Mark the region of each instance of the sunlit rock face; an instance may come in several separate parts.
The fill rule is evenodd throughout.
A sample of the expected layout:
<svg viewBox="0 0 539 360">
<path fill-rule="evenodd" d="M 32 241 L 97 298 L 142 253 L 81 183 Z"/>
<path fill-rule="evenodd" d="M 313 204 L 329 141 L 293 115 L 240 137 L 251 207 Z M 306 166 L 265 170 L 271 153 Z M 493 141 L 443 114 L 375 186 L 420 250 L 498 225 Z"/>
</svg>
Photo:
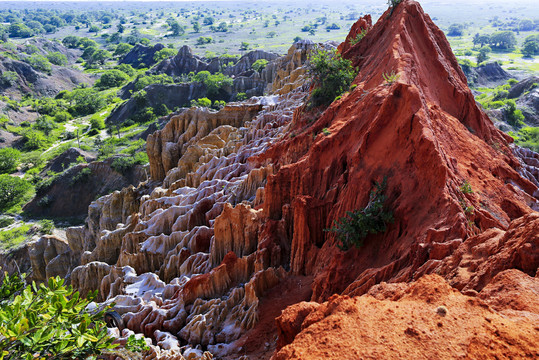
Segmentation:
<svg viewBox="0 0 539 360">
<path fill-rule="evenodd" d="M 377 329 L 377 317 L 367 318 L 360 310 L 369 304 L 378 309 L 397 308 L 408 298 L 410 311 L 425 310 L 439 316 L 429 293 L 438 292 L 462 315 L 487 316 L 516 330 L 501 347 L 529 334 L 537 310 L 517 317 L 525 323 L 522 331 L 499 315 L 510 305 L 506 297 L 492 295 L 506 282 L 520 294 L 528 283 L 535 287 L 539 256 L 537 209 L 538 155 L 510 145 L 511 139 L 497 129 L 477 105 L 445 37 L 416 2 L 405 0 L 371 27 L 370 17 L 361 18 L 353 27 L 348 41 L 366 28 L 368 34 L 356 44 L 341 44 L 338 49 L 359 71 L 350 90 L 324 110 L 305 106 L 309 87 L 306 64 L 311 43 L 296 43 L 286 56 L 272 61 L 264 71 L 274 72 L 270 95 L 228 105 L 218 112 L 194 108 L 172 117 L 165 127 L 148 137 L 151 181 L 92 202 L 87 225 L 67 231 L 70 250 L 80 265 L 71 272 L 71 283 L 83 292 L 99 289 L 99 301 L 114 302 L 128 329 L 118 335 L 121 341 L 132 331 L 152 339 L 157 346 L 152 348 L 154 358 L 205 357 L 203 349 L 220 356 L 239 357 L 241 337 L 254 332 L 253 339 L 275 350 L 276 334 L 256 329 L 258 322 L 271 327 L 277 314 L 264 323 L 265 313 L 260 310 L 269 296 L 275 302 L 273 310 L 281 311 L 285 296 L 272 295 L 271 289 L 281 290 L 297 302 L 310 298 L 313 302 L 293 306 L 278 323 L 282 348 L 275 358 L 308 357 L 303 351 L 312 340 L 321 354 L 342 343 L 326 342 L 321 334 L 335 332 L 328 340 L 340 340 L 343 333 L 326 324 L 334 309 L 344 323 L 349 310 L 366 325 L 352 328 L 367 341 L 375 336 L 360 329 Z M 386 202 L 395 219 L 384 233 L 368 236 L 363 247 L 342 251 L 332 233 L 325 230 L 348 211 L 364 208 L 374 184 L 387 177 Z M 391 335 L 396 344 L 423 332 L 405 328 Z M 382 316 L 395 329 L 416 318 L 402 311 L 404 319 Z M 452 343 L 462 345 L 468 338 L 449 331 Z M 308 280 L 309 291 L 302 297 L 295 297 L 301 290 L 299 279 Z M 459 357 L 461 348 L 456 347 L 441 357 Z M 514 270 L 519 281 L 507 282 L 507 274 Z M 370 344 L 374 350 L 385 347 L 382 341 Z M 498 306 L 491 313 L 481 301 Z M 385 357 L 406 353 L 397 348 Z M 529 311 L 517 303 L 514 311 Z M 357 354 L 369 354 L 359 344 Z M 497 332 L 488 327 L 485 337 Z M 514 349 L 531 349 L 519 343 Z M 470 325 L 470 331 L 482 330 Z"/>
<path fill-rule="evenodd" d="M 172 351 L 187 343 L 217 352 L 257 323 L 259 299 L 266 291 L 279 283 L 287 274 L 283 267 L 288 262 L 289 248 L 272 242 L 260 246 L 259 237 L 264 231 L 264 216 L 260 207 L 264 200 L 264 188 L 267 177 L 275 172 L 272 164 L 254 164 L 250 159 L 265 152 L 271 145 L 285 136 L 296 108 L 302 104 L 306 94 L 299 88 L 285 95 L 270 95 L 227 106 L 218 112 L 194 108 L 172 118 L 163 129 L 149 136 L 147 150 L 150 160 L 151 179 L 161 182 L 149 194 L 144 187 L 128 188 L 92 203 L 86 226 L 68 229 L 68 238 L 73 252 L 79 255 L 81 265 L 71 273 L 71 283 L 84 294 L 99 289 L 99 301 L 115 301 L 117 311 L 122 314 L 128 328 L 156 340 L 162 351 Z"/>
</svg>

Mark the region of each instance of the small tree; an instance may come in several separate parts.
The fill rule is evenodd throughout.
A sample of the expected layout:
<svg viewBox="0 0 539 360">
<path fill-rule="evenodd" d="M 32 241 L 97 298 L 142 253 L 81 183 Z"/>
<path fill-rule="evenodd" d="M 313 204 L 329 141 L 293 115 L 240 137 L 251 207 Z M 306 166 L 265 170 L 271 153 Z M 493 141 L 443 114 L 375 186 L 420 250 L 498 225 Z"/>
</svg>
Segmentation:
<svg viewBox="0 0 539 360">
<path fill-rule="evenodd" d="M 11 176 L 6 174 L 2 174 L 4 175 L 0 175 L 0 212 L 4 212 L 12 206 L 15 205 L 21 201 L 26 193 L 30 190 L 31 186 L 27 181 L 18 177 Z"/>
<path fill-rule="evenodd" d="M 66 55 L 62 54 L 58 52 L 52 52 L 47 55 L 47 59 L 50 60 L 48 61 L 55 65 L 62 66 L 66 65 L 68 62 Z"/>
<path fill-rule="evenodd" d="M 477 57 L 477 64 L 479 64 L 485 61 L 489 58 L 488 55 L 489 52 L 491 52 L 491 48 L 487 46 L 485 46 L 480 49 L 478 54 Z"/>
<path fill-rule="evenodd" d="M 343 59 L 335 50 L 327 50 L 317 49 L 310 54 L 309 61 L 309 72 L 313 80 L 315 88 L 312 92 L 310 101 L 312 106 L 328 105 L 338 96 L 348 89 L 356 74 L 356 70 L 352 66 L 350 60 Z"/>
<path fill-rule="evenodd" d="M 20 151 L 13 148 L 8 147 L 0 149 L 0 174 L 9 174 L 15 171 L 18 164 L 20 160 Z"/>
<path fill-rule="evenodd" d="M 163 48 L 155 53 L 154 56 L 154 60 L 155 62 L 159 62 L 165 59 L 173 56 L 176 55 L 176 51 L 174 49 L 168 48 Z"/>
<path fill-rule="evenodd" d="M 102 319 L 108 307 L 92 312 L 88 308 L 88 304 L 95 299 L 97 291 L 91 293 L 84 299 L 70 286 L 65 288 L 64 281 L 59 278 L 50 278 L 47 284 L 36 284 L 26 285 L 23 278 L 16 275 L 11 276 L 6 273 L 0 288 L 0 353 L 8 359 L 85 359 L 102 353 L 116 347 L 112 343 L 113 339 L 108 335 L 106 325 Z"/>
<path fill-rule="evenodd" d="M 106 89 L 119 86 L 125 82 L 129 80 L 129 76 L 125 73 L 117 69 L 108 70 L 102 74 L 100 79 L 96 83 L 96 87 L 103 89 Z"/>
<path fill-rule="evenodd" d="M 252 66 L 253 70 L 260 72 L 267 66 L 268 62 L 268 60 L 264 59 L 259 59 L 255 61 Z"/>
</svg>

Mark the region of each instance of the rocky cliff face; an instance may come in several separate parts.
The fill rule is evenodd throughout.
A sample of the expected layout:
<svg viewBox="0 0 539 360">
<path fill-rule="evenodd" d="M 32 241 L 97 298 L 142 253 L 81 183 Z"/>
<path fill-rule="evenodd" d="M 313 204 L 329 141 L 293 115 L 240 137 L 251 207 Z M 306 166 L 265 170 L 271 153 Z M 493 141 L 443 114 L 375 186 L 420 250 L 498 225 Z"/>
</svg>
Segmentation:
<svg viewBox="0 0 539 360">
<path fill-rule="evenodd" d="M 511 146 L 511 139 L 498 130 L 477 105 L 445 37 L 416 2 L 405 0 L 371 27 L 368 16 L 355 23 L 349 39 L 368 28 L 368 33 L 357 45 L 343 44 L 338 48 L 359 70 L 352 89 L 324 110 L 304 107 L 308 87 L 303 66 L 310 45 L 296 44 L 282 63 L 267 68 L 275 74 L 271 95 L 228 106 L 218 112 L 192 109 L 172 118 L 164 128 L 147 138 L 152 182 L 101 198 L 91 205 L 87 225 L 67 231 L 69 250 L 81 265 L 70 273 L 71 283 L 83 293 L 99 288 L 100 301 L 114 301 L 129 330 L 119 335 L 125 338 L 130 330 L 152 338 L 160 350 L 156 358 L 178 358 L 198 346 L 222 357 L 269 358 L 278 346 L 274 359 L 355 357 L 384 358 L 516 356 L 536 357 L 538 307 L 532 293 L 538 287 L 539 258 L 537 196 L 539 155 Z M 396 218 L 385 233 L 367 237 L 361 249 L 340 250 L 332 234 L 323 230 L 348 211 L 364 207 L 374 183 L 387 177 L 386 204 Z M 279 339 L 277 344 L 274 318 L 287 306 L 291 305 L 278 320 Z"/>
</svg>

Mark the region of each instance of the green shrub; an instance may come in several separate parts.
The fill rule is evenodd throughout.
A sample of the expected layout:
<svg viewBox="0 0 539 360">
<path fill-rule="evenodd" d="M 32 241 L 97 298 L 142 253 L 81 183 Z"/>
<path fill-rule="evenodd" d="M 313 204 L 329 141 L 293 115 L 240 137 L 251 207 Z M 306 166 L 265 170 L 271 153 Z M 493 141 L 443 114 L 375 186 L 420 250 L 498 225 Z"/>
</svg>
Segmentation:
<svg viewBox="0 0 539 360">
<path fill-rule="evenodd" d="M 157 75 L 146 75 L 138 77 L 135 82 L 134 91 L 138 91 L 143 89 L 147 86 L 153 84 L 173 84 L 174 82 L 173 78 L 169 76 L 166 74 L 161 74 Z"/>
<path fill-rule="evenodd" d="M 335 234 L 339 241 L 338 247 L 345 251 L 354 246 L 358 248 L 362 246 L 366 235 L 385 232 L 388 224 L 393 222 L 393 215 L 391 211 L 384 208 L 384 203 L 386 199 L 385 192 L 387 185 L 385 177 L 382 183 L 376 183 L 374 190 L 372 190 L 369 197 L 369 201 L 366 207 L 360 210 L 348 211 L 346 216 L 341 218 L 333 223 L 333 227 L 325 230 Z"/>
<path fill-rule="evenodd" d="M 127 64 L 121 64 L 116 66 L 113 68 L 121 71 L 128 75 L 130 77 L 134 76 L 136 73 L 136 71 L 131 65 Z"/>
<path fill-rule="evenodd" d="M 50 206 L 52 202 L 52 198 L 50 196 L 46 195 L 38 201 L 38 206 L 43 207 L 41 208 L 46 208 Z"/>
<path fill-rule="evenodd" d="M 191 101 L 191 106 L 196 107 L 211 107 L 212 103 L 210 99 L 206 98 L 199 98 L 199 99 Z"/>
<path fill-rule="evenodd" d="M 177 52 L 173 49 L 167 48 L 163 48 L 155 53 L 153 58 L 155 62 L 159 62 L 165 59 L 176 55 Z"/>
<path fill-rule="evenodd" d="M 0 228 L 4 228 L 9 226 L 13 224 L 15 222 L 14 218 L 10 217 L 3 216 L 1 217 L 0 218 Z"/>
<path fill-rule="evenodd" d="M 24 132 L 23 136 L 24 148 L 28 150 L 37 150 L 45 147 L 50 144 L 49 140 L 41 131 L 33 130 L 29 130 Z"/>
<path fill-rule="evenodd" d="M 519 127 L 523 125 L 524 117 L 521 111 L 516 108 L 516 104 L 514 100 L 507 100 L 506 103 L 505 112 L 508 123 L 512 125 L 513 126 Z"/>
<path fill-rule="evenodd" d="M 4 211 L 15 205 L 21 201 L 26 193 L 31 189 L 31 185 L 27 181 L 17 177 L 13 177 L 9 175 L 4 174 L 0 176 L 0 212 Z"/>
<path fill-rule="evenodd" d="M 80 88 L 72 91 L 64 97 L 70 102 L 69 112 L 75 116 L 84 116 L 89 115 L 95 113 L 106 105 L 106 101 L 104 97 L 96 90 L 91 88 Z"/>
<path fill-rule="evenodd" d="M 112 343 L 113 339 L 108 335 L 106 325 L 103 320 L 104 315 L 108 307 L 98 311 L 89 311 L 88 304 L 96 298 L 97 291 L 90 293 L 86 298 L 82 298 L 71 286 L 65 288 L 64 281 L 58 277 L 49 279 L 47 284 L 36 284 L 26 285 L 24 279 L 17 275 L 10 275 L 6 273 L 0 288 L 0 320 L 2 324 L 0 328 L 0 351 L 6 359 L 85 359 L 92 357 L 115 347 Z"/>
<path fill-rule="evenodd" d="M 90 118 L 90 122 L 91 128 L 97 130 L 101 130 L 105 128 L 105 123 L 103 118 L 96 114 Z"/>
<path fill-rule="evenodd" d="M 54 121 L 59 123 L 63 123 L 68 121 L 72 119 L 73 118 L 69 112 L 65 111 L 58 111 L 54 116 Z"/>
<path fill-rule="evenodd" d="M 96 82 L 95 86 L 102 89 L 106 89 L 120 86 L 124 83 L 129 80 L 130 77 L 124 72 L 120 70 L 116 69 L 108 70 L 102 74 L 100 79 Z"/>
<path fill-rule="evenodd" d="M 143 152 L 139 152 L 132 157 L 116 157 L 111 165 L 114 170 L 122 174 L 125 174 L 136 165 L 143 165 L 147 163 L 148 159 L 147 154 Z"/>
<path fill-rule="evenodd" d="M 247 99 L 247 97 L 246 93 L 242 92 L 241 93 L 237 93 L 236 96 L 236 100 L 238 101 L 242 101 L 246 99 Z"/>
<path fill-rule="evenodd" d="M 352 46 L 360 42 L 366 35 L 368 31 L 367 29 L 363 29 L 362 31 L 358 33 L 356 37 L 352 39 L 350 39 L 350 43 Z"/>
<path fill-rule="evenodd" d="M 252 65 L 252 69 L 258 72 L 260 72 L 267 66 L 268 62 L 268 60 L 264 59 L 257 59 Z"/>
<path fill-rule="evenodd" d="M 54 228 L 54 223 L 52 220 L 46 219 L 44 219 L 39 221 L 40 229 L 41 227 L 41 232 L 45 234 L 52 234 L 52 232 Z"/>
<path fill-rule="evenodd" d="M 312 92 L 310 102 L 312 106 L 328 105 L 338 96 L 348 89 L 356 74 L 355 69 L 351 66 L 351 61 L 344 59 L 334 50 L 323 50 L 319 49 L 312 52 L 309 58 L 309 72 L 313 80 L 315 88 Z"/>
<path fill-rule="evenodd" d="M 20 151 L 13 148 L 8 147 L 0 149 L 0 174 L 9 174 L 14 172 L 19 164 L 21 155 Z"/>
<path fill-rule="evenodd" d="M 52 52 L 47 55 L 47 60 L 48 58 L 49 62 L 55 65 L 62 66 L 67 65 L 68 61 L 66 55 L 62 54 L 58 52 Z"/>
<path fill-rule="evenodd" d="M 5 86 L 11 86 L 17 83 L 18 79 L 18 75 L 16 72 L 12 71 L 4 71 L 0 76 L 0 82 Z"/>
<path fill-rule="evenodd" d="M 233 79 L 221 73 L 210 74 L 208 71 L 202 71 L 193 76 L 193 81 L 201 82 L 206 86 L 207 92 L 207 98 L 212 100 L 216 100 L 222 98 L 225 94 L 225 88 L 233 85 Z"/>
<path fill-rule="evenodd" d="M 48 73 L 50 73 L 51 69 L 52 69 L 50 64 L 47 58 L 46 58 L 42 55 L 34 54 L 24 60 L 36 70 Z"/>
<path fill-rule="evenodd" d="M 473 193 L 473 190 L 471 186 L 467 180 L 465 180 L 459 188 L 462 193 L 465 194 L 469 194 Z"/>
</svg>

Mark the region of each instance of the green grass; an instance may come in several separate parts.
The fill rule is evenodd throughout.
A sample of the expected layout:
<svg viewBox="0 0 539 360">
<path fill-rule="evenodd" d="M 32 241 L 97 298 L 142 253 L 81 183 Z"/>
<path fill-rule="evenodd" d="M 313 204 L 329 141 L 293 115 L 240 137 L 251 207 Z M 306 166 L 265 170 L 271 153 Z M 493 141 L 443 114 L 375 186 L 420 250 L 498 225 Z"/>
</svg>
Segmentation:
<svg viewBox="0 0 539 360">
<path fill-rule="evenodd" d="M 8 230 L 4 230 L 0 231 L 0 251 L 3 251 L 15 248 L 16 247 L 31 237 L 31 235 L 27 234 L 31 227 L 31 224 L 23 224 Z"/>
</svg>

